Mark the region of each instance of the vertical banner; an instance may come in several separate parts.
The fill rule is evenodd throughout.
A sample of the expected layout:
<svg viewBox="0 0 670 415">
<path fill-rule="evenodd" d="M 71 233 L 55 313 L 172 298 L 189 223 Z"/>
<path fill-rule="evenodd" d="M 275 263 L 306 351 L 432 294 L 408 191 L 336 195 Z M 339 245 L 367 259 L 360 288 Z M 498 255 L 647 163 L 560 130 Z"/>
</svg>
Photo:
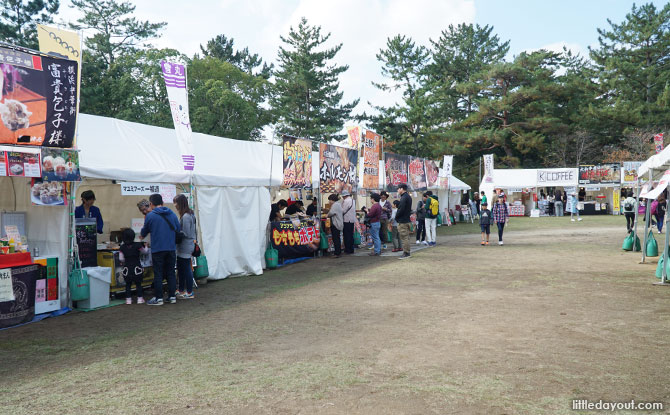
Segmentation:
<svg viewBox="0 0 670 415">
<path fill-rule="evenodd" d="M 654 136 L 654 141 L 656 154 L 660 153 L 663 150 L 664 146 L 664 135 L 663 133 L 659 133 Z"/>
<path fill-rule="evenodd" d="M 439 185 L 438 183 L 439 188 L 444 189 L 448 189 L 449 187 L 449 176 L 447 176 L 445 170 L 441 168 L 438 173 L 439 181 Z"/>
<path fill-rule="evenodd" d="M 321 143 L 319 149 L 320 156 L 319 163 L 320 190 L 322 194 L 332 192 L 340 193 L 344 190 L 348 191 L 352 194 L 356 193 L 358 181 L 357 174 L 358 150 Z"/>
<path fill-rule="evenodd" d="M 386 183 L 387 191 L 394 192 L 398 190 L 398 185 L 403 184 L 408 184 L 409 156 L 390 153 L 384 153 L 385 169 Z"/>
<path fill-rule="evenodd" d="M 425 163 L 425 167 L 427 186 L 430 189 L 439 188 L 439 167 L 435 161 L 426 159 L 424 163 Z"/>
<path fill-rule="evenodd" d="M 354 149 L 358 149 L 361 143 L 361 126 L 351 126 L 347 127 L 348 143 L 349 147 Z"/>
<path fill-rule="evenodd" d="M 160 61 L 165 82 L 176 134 L 178 143 L 181 153 L 184 170 L 193 171 L 195 163 L 195 156 L 193 155 L 191 139 L 192 131 L 190 122 L 186 81 L 186 69 L 184 65 L 164 61 Z"/>
<path fill-rule="evenodd" d="M 443 163 L 443 167 L 442 167 L 445 172 L 447 176 L 452 176 L 453 166 L 453 155 L 445 155 L 444 158 Z"/>
<path fill-rule="evenodd" d="M 426 176 L 424 167 L 424 159 L 422 158 L 410 156 L 409 169 L 409 185 L 412 190 L 417 191 L 425 191 L 427 188 Z"/>
<path fill-rule="evenodd" d="M 297 138 L 284 135 L 283 138 L 283 186 L 290 188 L 312 188 L 312 144 L 311 140 Z"/>
<path fill-rule="evenodd" d="M 487 183 L 492 183 L 493 181 L 494 158 L 494 154 L 488 154 L 483 156 L 484 160 L 484 181 Z"/>
<path fill-rule="evenodd" d="M 637 172 L 642 163 L 643 162 L 634 162 L 628 161 L 630 162 L 623 162 L 623 171 L 621 175 L 621 181 L 622 185 L 633 185 L 637 183 L 638 176 Z"/>
<path fill-rule="evenodd" d="M 377 134 L 369 130 L 366 130 L 362 148 L 363 148 L 363 188 L 368 189 L 380 189 L 379 180 L 379 159 L 380 141 L 381 137 Z"/>
<path fill-rule="evenodd" d="M 620 189 L 618 188 L 614 188 L 613 191 L 613 214 L 619 214 L 620 210 Z"/>
</svg>

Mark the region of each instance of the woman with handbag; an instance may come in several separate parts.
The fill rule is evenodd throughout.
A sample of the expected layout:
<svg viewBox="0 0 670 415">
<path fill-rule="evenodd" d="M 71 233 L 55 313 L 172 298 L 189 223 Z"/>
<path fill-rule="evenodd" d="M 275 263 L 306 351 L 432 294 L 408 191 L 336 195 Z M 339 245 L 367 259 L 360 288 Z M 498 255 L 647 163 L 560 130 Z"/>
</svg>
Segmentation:
<svg viewBox="0 0 670 415">
<path fill-rule="evenodd" d="M 181 228 L 184 235 L 183 239 L 177 246 L 176 252 L 177 256 L 178 288 L 176 295 L 178 299 L 194 299 L 193 288 L 193 272 L 191 266 L 191 257 L 194 252 L 196 235 L 195 217 L 193 211 L 189 208 L 187 196 L 180 194 L 175 197 L 173 201 L 179 214 Z"/>
</svg>

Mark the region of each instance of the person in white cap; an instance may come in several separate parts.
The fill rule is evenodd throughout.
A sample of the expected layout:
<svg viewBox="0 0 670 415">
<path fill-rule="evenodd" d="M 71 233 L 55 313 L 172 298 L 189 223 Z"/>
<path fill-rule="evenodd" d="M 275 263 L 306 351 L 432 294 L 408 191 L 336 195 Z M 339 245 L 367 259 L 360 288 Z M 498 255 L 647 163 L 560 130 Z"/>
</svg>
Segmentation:
<svg viewBox="0 0 670 415">
<path fill-rule="evenodd" d="M 351 196 L 350 192 L 347 190 L 343 190 L 341 194 L 343 198 L 342 206 L 343 216 L 343 236 L 345 248 L 344 250 L 345 254 L 354 254 L 354 225 L 356 221 L 356 213 L 355 202 Z"/>
<path fill-rule="evenodd" d="M 578 204 L 577 193 L 573 191 L 571 194 L 571 221 L 573 222 L 575 221 L 574 216 L 575 214 L 577 217 L 577 221 L 582 221 L 582 218 L 579 217 L 579 209 Z"/>
</svg>

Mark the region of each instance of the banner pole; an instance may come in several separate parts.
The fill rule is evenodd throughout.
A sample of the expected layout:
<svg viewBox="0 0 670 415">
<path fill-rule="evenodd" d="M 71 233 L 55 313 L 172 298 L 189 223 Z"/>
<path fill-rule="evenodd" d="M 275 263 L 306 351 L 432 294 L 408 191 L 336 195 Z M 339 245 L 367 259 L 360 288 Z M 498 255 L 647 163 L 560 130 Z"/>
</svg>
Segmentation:
<svg viewBox="0 0 670 415">
<path fill-rule="evenodd" d="M 668 277 L 667 272 L 668 250 L 668 246 L 670 242 L 670 234 L 666 227 L 665 237 L 665 241 L 663 255 L 663 264 L 661 278 L 661 282 L 657 285 L 666 285 Z M 666 214 L 663 220 L 664 220 L 667 226 L 670 222 L 668 219 L 668 215 Z M 670 199 L 666 203 L 666 213 L 667 211 L 667 207 L 670 207 Z"/>
<path fill-rule="evenodd" d="M 646 240 L 647 242 L 651 214 L 650 213 L 650 205 L 649 200 L 650 199 L 646 198 L 645 207 L 645 246 L 644 244 L 645 249 L 642 249 L 642 259 L 640 263 L 645 263 L 646 257 Z M 649 174 L 648 188 L 649 190 L 653 183 L 652 176 L 653 178 L 653 169 L 649 169 Z"/>
</svg>

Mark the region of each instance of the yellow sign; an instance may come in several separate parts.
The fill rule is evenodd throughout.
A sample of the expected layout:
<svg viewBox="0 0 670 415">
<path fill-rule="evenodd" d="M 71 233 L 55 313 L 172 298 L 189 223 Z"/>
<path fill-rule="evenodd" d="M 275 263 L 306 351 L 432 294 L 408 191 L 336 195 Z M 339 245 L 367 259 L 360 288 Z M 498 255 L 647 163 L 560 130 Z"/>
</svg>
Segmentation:
<svg viewBox="0 0 670 415">
<path fill-rule="evenodd" d="M 615 214 L 619 214 L 620 210 L 620 193 L 619 189 L 615 188 L 613 190 L 613 213 Z"/>
</svg>

